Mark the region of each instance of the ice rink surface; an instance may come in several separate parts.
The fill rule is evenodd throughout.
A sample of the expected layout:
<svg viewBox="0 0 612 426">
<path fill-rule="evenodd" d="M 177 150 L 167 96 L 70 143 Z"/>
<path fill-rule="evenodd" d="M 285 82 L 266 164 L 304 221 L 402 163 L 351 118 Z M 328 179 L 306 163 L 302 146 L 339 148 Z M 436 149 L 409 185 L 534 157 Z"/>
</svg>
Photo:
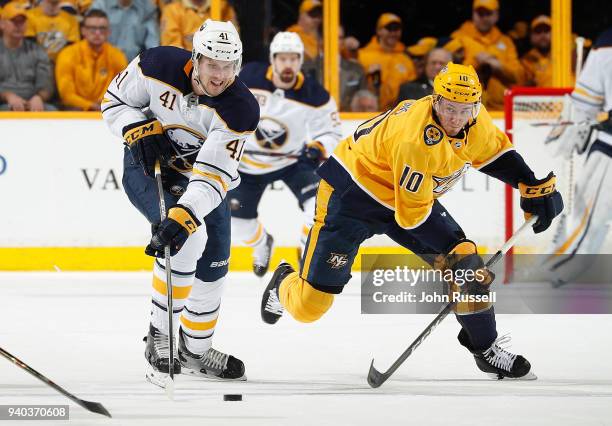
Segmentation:
<svg viewBox="0 0 612 426">
<path fill-rule="evenodd" d="M 150 273 L 52 273 L 0 273 L 0 346 L 81 398 L 102 403 L 113 415 L 112 420 L 87 412 L 4 359 L 0 359 L 0 404 L 70 404 L 70 425 L 368 425 L 596 425 L 612 425 L 612 315 L 497 315 L 499 334 L 510 332 L 513 338 L 510 351 L 526 355 L 539 379 L 531 382 L 491 381 L 477 369 L 472 357 L 456 340 L 459 324 L 449 316 L 381 389 L 370 389 L 365 380 L 372 356 L 378 369 L 385 370 L 434 316 L 414 315 L 361 315 L 358 279 L 353 280 L 323 319 L 311 325 L 300 324 L 287 316 L 271 327 L 260 320 L 259 305 L 264 283 L 251 274 L 231 273 L 213 343 L 216 348 L 241 358 L 246 364 L 248 382 L 220 383 L 177 375 L 175 401 L 168 400 L 163 391 L 144 380 L 144 344 L 142 340 L 148 325 Z M 222 396 L 229 393 L 243 394 L 242 402 L 224 402 Z"/>
</svg>

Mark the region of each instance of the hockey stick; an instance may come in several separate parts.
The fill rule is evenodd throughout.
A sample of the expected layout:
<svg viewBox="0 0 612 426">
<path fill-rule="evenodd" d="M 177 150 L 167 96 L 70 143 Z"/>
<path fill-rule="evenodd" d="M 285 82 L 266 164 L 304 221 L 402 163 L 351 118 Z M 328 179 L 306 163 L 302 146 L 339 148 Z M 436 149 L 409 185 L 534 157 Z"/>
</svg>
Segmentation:
<svg viewBox="0 0 612 426">
<path fill-rule="evenodd" d="M 530 126 L 535 127 L 550 127 L 571 126 L 582 126 L 586 125 L 595 126 L 601 122 L 595 120 L 577 121 L 569 121 L 565 121 L 555 122 L 540 122 L 530 123 Z"/>
<path fill-rule="evenodd" d="M 100 414 L 108 417 L 112 417 L 111 415 L 101 403 L 94 402 L 83 400 L 70 393 L 46 377 L 32 368 L 16 357 L 1 348 L 0 349 L 0 355 L 1 355 L 19 367 L 32 375 L 68 398 L 80 406 L 91 412 Z"/>
<path fill-rule="evenodd" d="M 169 359 L 169 372 L 165 387 L 166 395 L 173 400 L 174 390 L 174 344 L 173 311 L 173 295 L 171 271 L 170 250 L 170 246 L 166 245 L 164 250 L 166 278 L 167 296 L 168 322 L 168 341 L 170 354 Z M 155 176 L 157 184 L 159 196 L 159 203 L 160 217 L 162 222 L 166 217 L 166 210 L 162 180 L 160 162 L 156 160 L 155 169 Z"/>
<path fill-rule="evenodd" d="M 391 366 L 388 370 L 383 373 L 377 370 L 374 366 L 374 359 L 372 360 L 368 374 L 367 381 L 372 388 L 376 388 L 380 386 L 391 376 L 414 351 L 445 318 L 451 311 L 458 302 L 454 301 L 448 303 L 440 312 L 436 317 Z M 498 262 L 503 256 L 514 244 L 516 240 L 524 231 L 532 226 L 537 220 L 537 216 L 533 216 L 523 224 L 488 261 L 484 267 L 488 269 Z"/>
<path fill-rule="evenodd" d="M 279 157 L 292 159 L 296 159 L 301 158 L 299 154 L 284 153 L 272 152 L 263 151 L 251 150 L 245 150 L 244 153 L 246 154 L 253 155 L 257 155 L 273 157 Z"/>
</svg>

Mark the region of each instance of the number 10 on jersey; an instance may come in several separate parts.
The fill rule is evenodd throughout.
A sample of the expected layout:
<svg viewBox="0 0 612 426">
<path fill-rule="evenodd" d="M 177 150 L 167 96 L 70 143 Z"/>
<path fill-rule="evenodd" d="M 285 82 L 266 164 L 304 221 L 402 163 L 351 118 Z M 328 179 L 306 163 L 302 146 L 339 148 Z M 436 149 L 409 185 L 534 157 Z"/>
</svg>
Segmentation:
<svg viewBox="0 0 612 426">
<path fill-rule="evenodd" d="M 411 166 L 405 165 L 399 182 L 399 186 L 410 192 L 416 193 L 419 189 L 423 181 L 424 176 L 422 173 L 415 171 L 411 171 Z"/>
</svg>

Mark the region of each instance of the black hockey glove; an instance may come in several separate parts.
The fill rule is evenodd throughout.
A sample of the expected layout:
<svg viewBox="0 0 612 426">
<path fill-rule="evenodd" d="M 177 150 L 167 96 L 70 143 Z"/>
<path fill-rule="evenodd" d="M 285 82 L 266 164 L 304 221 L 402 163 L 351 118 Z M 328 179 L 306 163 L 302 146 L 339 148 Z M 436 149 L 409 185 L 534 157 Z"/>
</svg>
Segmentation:
<svg viewBox="0 0 612 426">
<path fill-rule="evenodd" d="M 154 168 L 156 160 L 159 159 L 163 166 L 168 160 L 166 153 L 169 153 L 171 147 L 170 142 L 163 133 L 163 129 L 161 124 L 156 118 L 133 123 L 123 128 L 123 136 L 128 147 L 135 161 L 143 167 L 145 175 L 150 176 L 154 176 Z"/>
<path fill-rule="evenodd" d="M 445 256 L 441 256 L 434 266 L 444 270 L 450 270 L 452 273 L 452 282 L 464 292 L 476 295 L 484 295 L 488 294 L 490 286 L 495 279 L 495 275 L 485 267 L 483 259 L 477 253 L 477 246 L 473 241 L 466 239 L 462 239 L 450 250 L 449 254 Z"/>
<path fill-rule="evenodd" d="M 303 150 L 300 156 L 300 160 L 316 169 L 326 158 L 325 149 L 321 143 L 317 141 L 315 141 L 306 145 Z"/>
<path fill-rule="evenodd" d="M 561 213 L 564 207 L 562 196 L 556 189 L 556 177 L 552 171 L 546 178 L 529 182 L 519 182 L 519 190 L 521 195 L 520 206 L 525 214 L 525 219 L 528 220 L 533 214 L 539 218 L 533 226 L 534 233 L 539 233 L 545 231 L 551 224 L 553 219 Z"/>
<path fill-rule="evenodd" d="M 178 253 L 190 235 L 202 224 L 188 208 L 180 205 L 175 205 L 169 209 L 167 218 L 158 225 L 153 227 L 153 234 L 150 242 L 144 250 L 147 255 L 160 258 L 164 258 L 164 247 L 170 244 L 170 255 L 173 256 Z"/>
</svg>

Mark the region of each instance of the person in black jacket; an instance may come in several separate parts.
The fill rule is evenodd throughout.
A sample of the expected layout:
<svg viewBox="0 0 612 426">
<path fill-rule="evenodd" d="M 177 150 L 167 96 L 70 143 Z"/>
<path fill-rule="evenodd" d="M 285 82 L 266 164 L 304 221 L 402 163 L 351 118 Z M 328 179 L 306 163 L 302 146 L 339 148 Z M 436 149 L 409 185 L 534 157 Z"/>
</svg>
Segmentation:
<svg viewBox="0 0 612 426">
<path fill-rule="evenodd" d="M 433 79 L 447 63 L 452 61 L 452 54 L 443 48 L 435 48 L 427 54 L 425 66 L 425 72 L 423 77 L 411 82 L 405 83 L 400 86 L 397 102 L 409 99 L 418 99 L 433 93 Z"/>
</svg>

